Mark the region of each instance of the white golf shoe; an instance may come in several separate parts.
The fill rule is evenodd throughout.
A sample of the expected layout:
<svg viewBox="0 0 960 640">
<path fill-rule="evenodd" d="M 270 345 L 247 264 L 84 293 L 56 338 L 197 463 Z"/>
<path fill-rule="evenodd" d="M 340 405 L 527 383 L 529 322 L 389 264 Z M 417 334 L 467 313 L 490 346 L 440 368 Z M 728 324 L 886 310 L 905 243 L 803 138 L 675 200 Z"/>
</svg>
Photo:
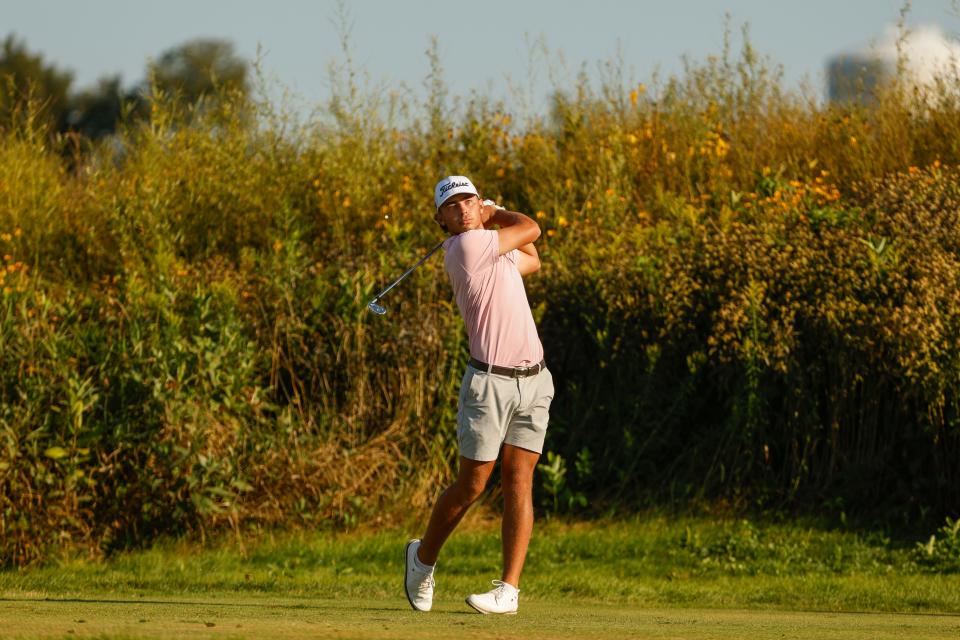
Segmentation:
<svg viewBox="0 0 960 640">
<path fill-rule="evenodd" d="M 482 614 L 516 614 L 518 609 L 519 589 L 507 583 L 497 580 L 492 580 L 495 588 L 487 593 L 470 595 L 466 600 L 467 604 Z"/>
<path fill-rule="evenodd" d="M 421 539 L 413 539 L 407 543 L 405 553 L 405 592 L 411 606 L 416 610 L 426 612 L 431 610 L 435 582 L 433 576 L 433 568 L 425 571 L 418 567 L 416 555 L 421 543 Z"/>
</svg>

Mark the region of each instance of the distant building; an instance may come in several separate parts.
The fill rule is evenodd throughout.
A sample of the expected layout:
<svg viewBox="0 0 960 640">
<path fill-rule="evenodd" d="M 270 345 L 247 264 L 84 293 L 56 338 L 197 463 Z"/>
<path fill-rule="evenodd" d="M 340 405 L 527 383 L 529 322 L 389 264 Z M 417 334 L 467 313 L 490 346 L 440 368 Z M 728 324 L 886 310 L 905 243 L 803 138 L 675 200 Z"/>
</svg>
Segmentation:
<svg viewBox="0 0 960 640">
<path fill-rule="evenodd" d="M 827 71 L 828 85 L 828 97 L 831 102 L 872 102 L 877 90 L 896 73 L 896 64 L 879 57 L 863 54 L 843 54 L 833 57 L 828 63 Z"/>
<path fill-rule="evenodd" d="M 890 28 L 882 42 L 855 52 L 838 54 L 827 61 L 827 94 L 830 101 L 871 103 L 876 98 L 877 90 L 897 75 L 898 60 L 903 59 L 903 68 L 907 81 L 919 85 L 930 85 L 938 76 L 952 78 L 954 82 L 960 77 L 960 43 L 944 34 L 938 25 L 928 25 L 911 29 L 902 40 L 895 27 Z"/>
</svg>

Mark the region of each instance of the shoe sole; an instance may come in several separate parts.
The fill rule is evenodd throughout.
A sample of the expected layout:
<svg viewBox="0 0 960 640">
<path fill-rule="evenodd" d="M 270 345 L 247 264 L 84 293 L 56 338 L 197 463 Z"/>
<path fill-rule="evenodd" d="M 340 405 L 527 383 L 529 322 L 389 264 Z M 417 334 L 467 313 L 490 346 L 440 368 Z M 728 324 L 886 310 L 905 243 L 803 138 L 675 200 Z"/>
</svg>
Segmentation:
<svg viewBox="0 0 960 640">
<path fill-rule="evenodd" d="M 405 563 L 404 582 L 403 589 L 410 605 L 414 610 L 423 613 L 425 611 L 416 607 L 408 591 L 407 587 L 406 578 L 410 571 L 409 562 L 409 552 L 411 545 L 421 540 L 417 539 L 413 539 L 408 542 L 405 548 Z"/>
<path fill-rule="evenodd" d="M 486 611 L 478 607 L 471 602 L 469 596 L 465 601 L 468 606 L 469 606 L 479 613 L 485 615 L 516 615 L 518 611 L 511 611 L 499 613 L 492 612 Z"/>
</svg>

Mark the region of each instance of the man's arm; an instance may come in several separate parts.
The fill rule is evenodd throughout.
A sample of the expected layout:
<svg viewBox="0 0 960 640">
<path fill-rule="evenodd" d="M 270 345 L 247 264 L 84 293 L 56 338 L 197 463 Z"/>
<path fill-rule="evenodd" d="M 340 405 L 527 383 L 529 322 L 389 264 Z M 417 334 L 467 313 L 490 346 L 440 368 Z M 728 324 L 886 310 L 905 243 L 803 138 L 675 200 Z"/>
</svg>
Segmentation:
<svg viewBox="0 0 960 640">
<path fill-rule="evenodd" d="M 518 249 L 534 242 L 540 235 L 540 228 L 535 221 L 522 213 L 509 211 L 505 209 L 496 209 L 484 223 L 485 229 L 496 225 L 500 227 L 498 232 L 499 248 L 499 254 L 502 255 L 514 249 Z"/>
<path fill-rule="evenodd" d="M 517 262 L 517 266 L 521 276 L 525 276 L 531 273 L 538 271 L 541 265 L 537 251 L 533 243 L 529 243 L 518 248 L 519 254 Z"/>
<path fill-rule="evenodd" d="M 499 254 L 502 255 L 517 248 L 520 252 L 517 262 L 518 269 L 522 277 L 538 271 L 541 265 L 537 251 L 533 243 L 540 235 L 540 228 L 534 220 L 518 212 L 511 212 L 493 205 L 484 204 L 482 215 L 485 228 L 489 229 L 496 225 L 500 227 L 498 232 L 499 248 Z M 525 243 L 517 244 L 528 238 Z"/>
</svg>

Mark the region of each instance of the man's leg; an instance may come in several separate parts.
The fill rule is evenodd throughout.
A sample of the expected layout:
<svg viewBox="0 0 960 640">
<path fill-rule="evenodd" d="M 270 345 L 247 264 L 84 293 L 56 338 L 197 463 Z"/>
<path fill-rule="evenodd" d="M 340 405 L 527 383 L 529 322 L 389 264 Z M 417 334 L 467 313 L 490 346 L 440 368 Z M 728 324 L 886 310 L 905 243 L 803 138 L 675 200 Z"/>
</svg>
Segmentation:
<svg viewBox="0 0 960 640">
<path fill-rule="evenodd" d="M 504 514 L 502 524 L 502 539 L 504 564 L 502 581 L 519 588 L 519 581 L 533 527 L 532 485 L 534 471 L 540 454 L 505 443 L 503 447 L 503 456 L 501 473 L 504 502 Z"/>
<path fill-rule="evenodd" d="M 417 555 L 419 560 L 426 565 L 434 565 L 444 543 L 462 519 L 470 505 L 480 497 L 495 466 L 495 461 L 481 462 L 468 459 L 461 456 L 458 475 L 454 483 L 443 492 L 434 506 L 426 532 L 422 539 Z"/>
</svg>

